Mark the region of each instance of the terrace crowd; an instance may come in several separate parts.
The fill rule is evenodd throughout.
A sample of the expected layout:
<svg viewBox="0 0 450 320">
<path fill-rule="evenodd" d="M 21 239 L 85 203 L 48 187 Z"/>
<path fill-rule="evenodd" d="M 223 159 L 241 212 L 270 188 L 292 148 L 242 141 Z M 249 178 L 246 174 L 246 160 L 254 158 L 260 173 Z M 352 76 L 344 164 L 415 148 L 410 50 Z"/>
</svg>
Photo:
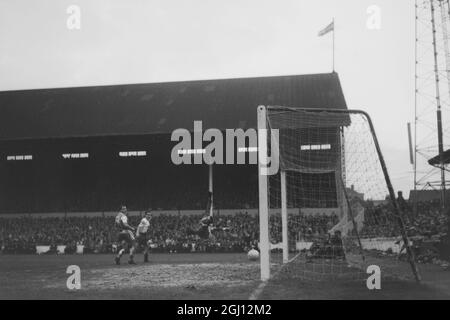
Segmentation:
<svg viewBox="0 0 450 320">
<path fill-rule="evenodd" d="M 399 203 L 406 232 L 411 237 L 429 237 L 433 236 L 442 237 L 446 236 L 448 232 L 448 226 L 449 212 L 441 210 L 439 201 L 418 202 L 416 210 L 413 205 L 399 198 Z M 389 237 L 398 236 L 400 233 L 399 225 L 396 221 L 396 216 L 390 202 L 379 206 L 368 205 L 365 209 L 365 219 L 364 226 L 362 230 L 363 237 L 370 237 L 374 236 L 381 237 Z"/>
<path fill-rule="evenodd" d="M 34 217 L 31 215 L 18 218 L 0 218 L 0 253 L 36 253 L 36 246 L 51 246 L 51 252 L 56 252 L 56 246 L 65 245 L 67 253 L 75 253 L 77 246 L 84 245 L 84 253 L 111 253 L 117 248 L 117 231 L 114 226 L 114 217 L 109 216 L 59 217 Z M 195 229 L 198 225 L 201 216 L 184 214 L 172 215 L 157 214 L 152 218 L 149 236 L 153 252 L 243 252 L 255 245 L 259 238 L 259 229 L 258 216 L 243 212 L 230 215 L 218 215 L 215 223 L 225 224 L 231 228 L 231 232 L 215 232 L 215 241 L 205 241 L 187 233 L 188 229 Z M 448 214 L 441 211 L 437 202 L 428 202 L 420 203 L 415 211 L 409 203 L 400 201 L 407 233 L 411 237 L 443 238 L 448 233 Z M 309 241 L 326 235 L 330 229 L 340 221 L 336 215 L 319 214 L 315 215 L 290 214 L 288 221 L 289 239 L 293 242 L 303 240 Z M 363 229 L 359 232 L 363 238 L 378 237 L 394 237 L 401 234 L 390 204 L 375 205 L 365 202 Z M 282 238 L 280 215 L 271 215 L 270 220 L 270 239 L 272 243 L 280 243 Z M 136 226 L 139 222 L 140 216 L 130 216 L 130 224 Z"/>
<path fill-rule="evenodd" d="M 54 217 L 50 218 L 28 217 L 15 218 L 0 218 L 0 246 L 2 253 L 35 253 L 37 245 L 51 246 L 52 252 L 56 252 L 56 245 L 65 245 L 68 253 L 75 252 L 77 245 L 84 245 L 84 253 L 112 253 L 116 247 L 117 231 L 114 226 L 114 218 L 102 216 L 92 217 Z M 230 227 L 231 232 L 215 232 L 215 241 L 203 241 L 192 235 L 188 235 L 188 229 L 197 228 L 201 215 L 156 215 L 152 218 L 149 236 L 153 252 L 243 252 L 254 246 L 259 237 L 259 230 L 258 217 L 245 212 L 241 212 L 233 215 L 221 215 L 216 222 L 225 224 Z M 324 235 L 327 231 L 337 220 L 336 216 L 329 217 L 325 215 L 311 216 L 289 215 L 289 237 L 296 240 L 299 234 L 307 234 Z M 270 225 L 271 241 L 274 243 L 281 242 L 281 219 L 277 216 L 271 216 Z M 130 216 L 130 224 L 136 226 L 139 222 L 139 216 Z"/>
</svg>

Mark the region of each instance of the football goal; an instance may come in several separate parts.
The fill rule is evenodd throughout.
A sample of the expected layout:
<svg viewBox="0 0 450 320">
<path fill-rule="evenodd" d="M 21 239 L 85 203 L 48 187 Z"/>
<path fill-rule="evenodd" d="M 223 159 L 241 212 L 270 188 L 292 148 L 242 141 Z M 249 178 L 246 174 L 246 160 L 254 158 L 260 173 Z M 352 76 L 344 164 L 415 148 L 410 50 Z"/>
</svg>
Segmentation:
<svg viewBox="0 0 450 320">
<path fill-rule="evenodd" d="M 397 201 L 370 116 L 363 111 L 307 108 L 295 108 L 279 106 L 259 106 L 257 110 L 259 161 L 259 198 L 261 275 L 262 281 L 277 276 L 290 278 L 294 277 L 317 280 L 334 278 L 355 279 L 368 278 L 367 269 L 370 265 L 380 267 L 381 275 L 419 280 L 419 275 L 405 224 L 407 203 Z"/>
</svg>

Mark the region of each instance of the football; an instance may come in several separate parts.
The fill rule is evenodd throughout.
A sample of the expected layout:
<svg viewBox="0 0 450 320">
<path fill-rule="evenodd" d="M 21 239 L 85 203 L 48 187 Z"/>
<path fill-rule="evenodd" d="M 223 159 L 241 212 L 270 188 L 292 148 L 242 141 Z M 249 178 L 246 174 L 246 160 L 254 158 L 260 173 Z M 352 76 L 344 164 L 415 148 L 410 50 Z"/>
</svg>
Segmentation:
<svg viewBox="0 0 450 320">
<path fill-rule="evenodd" d="M 259 252 L 257 250 L 253 249 L 251 249 L 248 253 L 248 259 L 252 261 L 254 261 L 258 259 L 259 257 Z"/>
</svg>

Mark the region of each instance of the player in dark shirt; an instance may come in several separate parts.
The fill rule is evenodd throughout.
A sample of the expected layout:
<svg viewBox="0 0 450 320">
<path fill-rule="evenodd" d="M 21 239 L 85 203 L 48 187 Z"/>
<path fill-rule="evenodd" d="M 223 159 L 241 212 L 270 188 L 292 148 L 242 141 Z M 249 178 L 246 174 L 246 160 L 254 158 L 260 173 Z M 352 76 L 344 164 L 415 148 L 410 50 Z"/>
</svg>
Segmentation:
<svg viewBox="0 0 450 320">
<path fill-rule="evenodd" d="M 211 191 L 208 194 L 208 202 L 205 214 L 200 221 L 197 229 L 188 229 L 186 233 L 196 235 L 204 240 L 214 238 L 212 231 L 228 231 L 231 229 L 228 227 L 222 227 L 220 222 L 216 225 L 214 225 L 214 219 L 210 214 L 210 210 L 212 195 Z"/>
<path fill-rule="evenodd" d="M 332 236 L 329 232 L 327 239 L 322 239 L 314 241 L 308 252 L 307 257 L 307 262 L 312 262 L 312 259 L 339 259 L 346 260 L 344 248 L 341 233 L 340 231 L 336 231 Z"/>
<path fill-rule="evenodd" d="M 118 237 L 118 242 L 120 245 L 120 249 L 118 253 L 115 258 L 115 262 L 118 266 L 120 264 L 120 260 L 125 251 L 128 246 L 129 250 L 129 259 L 128 264 L 135 264 L 134 259 L 134 253 L 136 245 L 135 229 L 128 224 L 128 214 L 126 206 L 122 206 L 120 211 L 115 219 L 115 225 L 119 232 Z"/>
</svg>

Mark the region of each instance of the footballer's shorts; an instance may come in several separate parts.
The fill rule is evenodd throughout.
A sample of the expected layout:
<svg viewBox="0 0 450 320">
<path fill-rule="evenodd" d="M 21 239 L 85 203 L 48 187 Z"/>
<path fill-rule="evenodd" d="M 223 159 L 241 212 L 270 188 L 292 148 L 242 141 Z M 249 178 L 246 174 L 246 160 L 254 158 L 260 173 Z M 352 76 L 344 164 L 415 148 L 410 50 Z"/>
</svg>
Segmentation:
<svg viewBox="0 0 450 320">
<path fill-rule="evenodd" d="M 147 246 L 148 236 L 147 238 L 147 233 L 139 233 L 137 236 L 137 241 L 140 247 L 141 246 L 145 246 L 143 247 Z"/>
<path fill-rule="evenodd" d="M 135 240 L 136 239 L 132 231 L 130 230 L 124 230 L 120 232 L 118 236 L 118 242 L 120 242 L 124 241 L 128 243 L 128 244 L 132 244 Z"/>
<path fill-rule="evenodd" d="M 208 226 L 202 226 L 198 231 L 198 236 L 202 239 L 208 239 L 210 237 L 210 233 L 209 228 Z"/>
</svg>

